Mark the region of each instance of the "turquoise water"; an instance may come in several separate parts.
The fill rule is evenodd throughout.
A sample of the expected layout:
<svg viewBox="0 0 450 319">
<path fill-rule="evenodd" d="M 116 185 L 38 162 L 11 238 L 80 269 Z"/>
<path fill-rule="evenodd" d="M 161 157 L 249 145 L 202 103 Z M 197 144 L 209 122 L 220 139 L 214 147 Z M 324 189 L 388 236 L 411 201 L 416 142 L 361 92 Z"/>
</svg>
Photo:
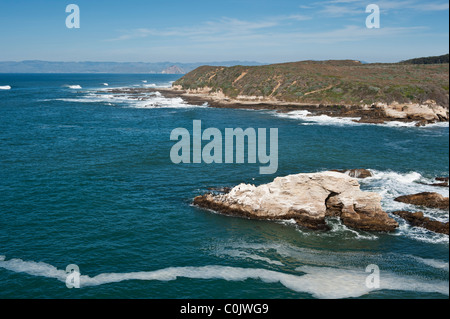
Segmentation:
<svg viewBox="0 0 450 319">
<path fill-rule="evenodd" d="M 170 85 L 179 76 L 159 75 L 4 75 L 0 76 L 0 86 L 11 86 L 11 90 L 0 90 L 0 298 L 354 298 L 448 298 L 449 237 L 409 226 L 399 219 L 400 229 L 392 234 L 369 233 L 350 229 L 331 219 L 332 231 L 324 233 L 304 230 L 288 222 L 257 221 L 226 217 L 190 206 L 194 197 L 207 191 L 208 187 L 233 186 L 242 182 L 260 184 L 272 181 L 275 176 L 336 169 L 365 167 L 372 170 L 375 177 L 360 181 L 363 189 L 378 192 L 383 196 L 383 208 L 389 212 L 399 209 L 418 209 L 392 201 L 397 196 L 425 191 L 436 191 L 448 196 L 448 189 L 422 185 L 437 176 L 449 176 L 449 125 L 434 125 L 423 128 L 400 125 L 359 125 L 348 120 L 337 120 L 324 117 L 306 118 L 300 113 L 281 115 L 267 111 L 216 109 L 190 106 L 177 99 L 165 99 L 158 95 L 148 96 L 148 101 L 139 101 L 130 96 L 109 94 L 104 89 L 119 87 L 154 87 Z M 279 128 L 279 168 L 276 175 L 259 175 L 259 164 L 173 164 L 170 160 L 170 132 L 179 126 L 192 131 L 192 120 L 202 120 L 203 128 Z M 82 289 L 68 289 L 65 284 L 65 271 L 68 264 L 78 264 L 82 277 Z M 372 263 L 380 267 L 381 289 L 366 288 L 366 267 Z M 448 222 L 448 211 L 425 210 L 426 215 Z"/>
</svg>

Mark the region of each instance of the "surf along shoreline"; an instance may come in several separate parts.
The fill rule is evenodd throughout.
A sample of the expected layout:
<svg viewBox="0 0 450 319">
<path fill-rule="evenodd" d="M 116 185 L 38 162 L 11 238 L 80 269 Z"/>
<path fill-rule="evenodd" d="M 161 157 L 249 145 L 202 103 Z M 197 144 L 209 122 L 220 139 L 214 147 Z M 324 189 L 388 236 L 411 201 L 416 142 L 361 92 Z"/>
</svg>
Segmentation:
<svg viewBox="0 0 450 319">
<path fill-rule="evenodd" d="M 288 113 L 296 111 L 305 111 L 312 116 L 326 116 L 338 118 L 352 118 L 354 122 L 358 123 L 377 124 L 384 124 L 391 122 L 416 123 L 416 126 L 424 126 L 428 124 L 443 122 L 449 122 L 449 110 L 430 101 L 423 104 L 413 104 L 415 103 L 404 104 L 394 103 L 390 105 L 379 103 L 370 106 L 352 105 L 336 105 L 322 104 L 302 103 L 278 101 L 266 99 L 258 99 L 250 97 L 247 99 L 231 99 L 222 94 L 185 90 L 177 86 L 163 88 L 128 88 L 110 89 L 106 92 L 113 94 L 122 94 L 135 95 L 137 99 L 145 100 L 145 97 L 138 96 L 151 93 L 159 93 L 166 98 L 180 98 L 188 104 L 198 106 L 205 106 L 215 108 L 246 109 L 251 110 L 271 110 L 280 113 Z"/>
</svg>

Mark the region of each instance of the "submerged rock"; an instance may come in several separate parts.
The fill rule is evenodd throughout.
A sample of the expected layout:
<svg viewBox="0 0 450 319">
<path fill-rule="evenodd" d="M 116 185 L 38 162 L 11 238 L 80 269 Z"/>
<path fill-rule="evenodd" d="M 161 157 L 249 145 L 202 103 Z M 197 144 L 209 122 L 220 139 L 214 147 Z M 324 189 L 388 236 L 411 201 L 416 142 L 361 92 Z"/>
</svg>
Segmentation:
<svg viewBox="0 0 450 319">
<path fill-rule="evenodd" d="M 436 183 L 432 184 L 432 186 L 449 187 L 449 177 L 437 177 L 435 180 L 440 183 Z"/>
<path fill-rule="evenodd" d="M 413 226 L 420 227 L 427 229 L 434 232 L 449 235 L 449 222 L 445 223 L 434 220 L 424 216 L 425 215 L 421 212 L 414 213 L 405 211 L 398 211 L 392 213 L 404 219 Z"/>
<path fill-rule="evenodd" d="M 210 191 L 222 193 L 228 193 L 232 190 L 231 189 L 230 187 L 208 187 L 207 189 Z"/>
<path fill-rule="evenodd" d="M 422 206 L 430 208 L 445 209 L 449 209 L 449 198 L 441 195 L 442 194 L 427 192 L 411 195 L 402 196 L 395 199 L 395 201 L 413 205 Z"/>
<path fill-rule="evenodd" d="M 227 215 L 258 219 L 278 220 L 293 219 L 301 226 L 311 229 L 322 230 L 327 230 L 326 217 L 339 217 L 345 225 L 362 230 L 385 231 L 392 231 L 398 227 L 398 223 L 387 215 L 381 208 L 381 196 L 376 193 L 364 192 L 360 190 L 360 186 L 357 180 L 346 175 L 336 172 L 323 172 L 325 173 L 300 174 L 277 178 L 271 183 L 259 186 L 244 184 L 238 185 L 227 194 L 208 194 L 194 198 L 194 204 Z"/>
<path fill-rule="evenodd" d="M 449 187 L 449 178 L 447 177 L 438 177 L 434 179 L 436 182 L 431 184 L 427 183 L 425 183 L 421 182 L 420 184 L 431 186 L 440 187 Z"/>
</svg>

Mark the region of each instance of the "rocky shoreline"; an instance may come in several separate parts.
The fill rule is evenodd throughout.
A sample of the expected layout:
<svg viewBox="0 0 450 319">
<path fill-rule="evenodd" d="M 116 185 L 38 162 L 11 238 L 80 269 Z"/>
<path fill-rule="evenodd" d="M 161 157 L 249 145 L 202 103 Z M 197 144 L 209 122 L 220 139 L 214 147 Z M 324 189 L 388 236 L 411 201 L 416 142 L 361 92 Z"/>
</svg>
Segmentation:
<svg viewBox="0 0 450 319">
<path fill-rule="evenodd" d="M 379 124 L 395 121 L 408 123 L 415 122 L 417 126 L 422 126 L 439 122 L 449 122 L 449 110 L 443 107 L 438 105 L 433 101 L 427 101 L 422 104 L 405 104 L 393 103 L 388 105 L 381 103 L 374 105 L 342 105 L 310 104 L 278 101 L 271 99 L 260 99 L 256 97 L 242 97 L 239 99 L 232 99 L 228 98 L 222 94 L 196 91 L 183 90 L 174 86 L 173 88 L 136 88 L 114 89 L 106 91 L 112 94 L 128 94 L 135 95 L 138 100 L 145 100 L 145 97 L 139 97 L 140 95 L 158 92 L 165 98 L 181 98 L 188 104 L 201 106 L 206 105 L 210 107 L 217 108 L 249 109 L 254 110 L 274 110 L 281 113 L 287 113 L 295 111 L 306 111 L 314 115 L 319 116 L 324 115 L 332 117 L 351 118 L 359 118 L 354 121 L 360 123 Z"/>
</svg>

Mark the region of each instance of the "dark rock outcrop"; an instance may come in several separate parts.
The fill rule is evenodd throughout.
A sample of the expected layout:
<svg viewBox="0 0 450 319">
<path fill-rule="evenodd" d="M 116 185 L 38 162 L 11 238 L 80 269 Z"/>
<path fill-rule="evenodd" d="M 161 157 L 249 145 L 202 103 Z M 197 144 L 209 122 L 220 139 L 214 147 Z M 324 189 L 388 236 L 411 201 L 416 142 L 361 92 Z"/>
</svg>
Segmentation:
<svg viewBox="0 0 450 319">
<path fill-rule="evenodd" d="M 449 177 L 437 177 L 435 180 L 440 183 L 436 183 L 430 185 L 434 186 L 445 187 L 449 187 Z"/>
<path fill-rule="evenodd" d="M 413 205 L 422 206 L 430 208 L 444 209 L 449 209 L 449 198 L 441 195 L 437 193 L 424 192 L 422 193 L 411 195 L 402 196 L 395 199 L 395 201 Z"/>
<path fill-rule="evenodd" d="M 400 217 L 404 219 L 413 226 L 420 227 L 427 229 L 434 232 L 449 235 L 449 223 L 444 223 L 425 217 L 423 213 L 421 212 L 414 213 L 405 211 L 396 211 L 398 212 L 393 212 L 393 214 Z"/>
</svg>

